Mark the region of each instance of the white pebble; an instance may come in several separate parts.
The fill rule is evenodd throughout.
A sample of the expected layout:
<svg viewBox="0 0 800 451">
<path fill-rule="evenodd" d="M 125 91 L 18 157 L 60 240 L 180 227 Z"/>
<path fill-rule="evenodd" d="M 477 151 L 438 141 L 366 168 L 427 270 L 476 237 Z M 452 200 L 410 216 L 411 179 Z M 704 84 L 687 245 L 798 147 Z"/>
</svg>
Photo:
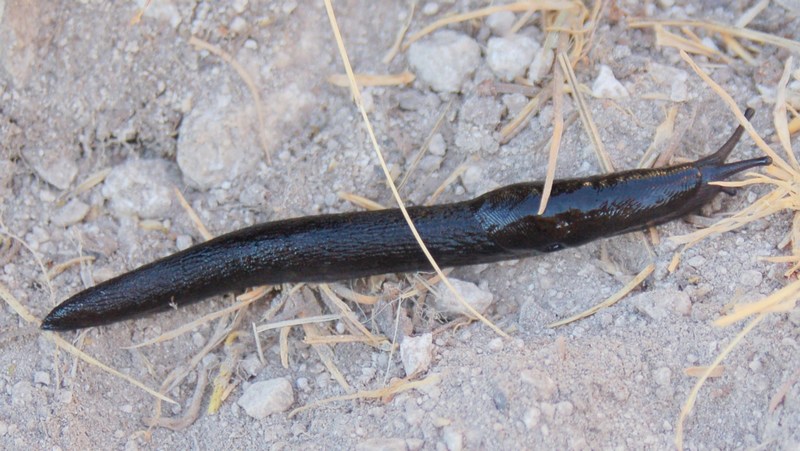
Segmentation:
<svg viewBox="0 0 800 451">
<path fill-rule="evenodd" d="M 40 385 L 49 386 L 51 382 L 50 376 L 48 372 L 42 371 L 38 371 L 34 373 L 34 383 L 38 385 Z"/>
<path fill-rule="evenodd" d="M 467 168 L 461 175 L 461 180 L 467 192 L 474 194 L 481 190 L 484 184 L 483 168 L 478 164 L 470 164 Z"/>
<path fill-rule="evenodd" d="M 443 440 L 448 451 L 459 451 L 463 449 L 463 435 L 460 430 L 453 426 L 445 426 L 442 432 L 443 436 Z"/>
<path fill-rule="evenodd" d="M 284 378 L 277 378 L 254 383 L 247 388 L 237 402 L 238 405 L 243 408 L 248 415 L 257 419 L 262 419 L 274 413 L 282 412 L 288 409 L 294 402 L 294 393 L 290 382 Z"/>
<path fill-rule="evenodd" d="M 540 48 L 535 54 L 533 61 L 528 70 L 528 79 L 531 83 L 536 84 L 543 80 L 550 71 L 554 61 L 554 53 L 552 49 L 544 48 Z"/>
<path fill-rule="evenodd" d="M 22 150 L 26 161 L 30 164 L 33 169 L 43 180 L 59 189 L 63 190 L 68 189 L 78 172 L 78 167 L 70 152 L 59 149 L 48 149 L 33 147 L 29 147 Z"/>
<path fill-rule="evenodd" d="M 218 100 L 216 105 L 195 107 L 182 122 L 177 147 L 177 162 L 187 182 L 197 188 L 206 189 L 220 186 L 223 182 L 236 179 L 254 172 L 263 156 L 263 152 L 257 142 L 258 130 L 253 121 L 256 115 L 251 108 L 244 108 L 240 105 L 233 105 L 224 98 Z"/>
<path fill-rule="evenodd" d="M 71 199 L 68 203 L 57 210 L 50 219 L 52 223 L 57 226 L 63 227 L 78 223 L 87 215 L 90 209 L 90 206 L 78 199 Z"/>
<path fill-rule="evenodd" d="M 11 401 L 12 405 L 17 406 L 23 406 L 31 402 L 33 398 L 33 387 L 31 383 L 27 381 L 20 381 L 13 385 L 11 389 Z"/>
<path fill-rule="evenodd" d="M 653 378 L 657 385 L 664 387 L 671 385 L 671 369 L 667 367 L 662 367 L 655 370 L 653 374 Z"/>
<path fill-rule="evenodd" d="M 356 445 L 356 451 L 407 451 L 407 446 L 406 441 L 400 438 L 381 437 L 379 438 L 372 438 L 361 442 Z"/>
<path fill-rule="evenodd" d="M 134 159 L 114 167 L 105 180 L 101 192 L 104 198 L 108 199 L 111 211 L 118 217 L 131 216 L 147 219 L 159 218 L 168 212 L 173 198 L 172 183 L 168 174 L 168 165 L 166 161 L 153 159 L 147 160 Z"/>
<path fill-rule="evenodd" d="M 464 84 L 479 65 L 481 61 L 480 48 L 476 41 L 464 34 L 448 30 L 441 30 L 426 39 L 413 43 L 409 50 L 408 57 L 410 65 L 415 71 L 420 81 L 430 86 L 435 92 L 459 92 Z"/>
<path fill-rule="evenodd" d="M 502 36 L 508 34 L 516 20 L 515 14 L 513 12 L 505 10 L 507 11 L 502 11 L 489 15 L 486 20 L 486 23 L 490 28 L 495 36 Z"/>
<path fill-rule="evenodd" d="M 464 301 L 480 313 L 486 311 L 493 301 L 493 297 L 492 293 L 482 290 L 478 286 L 473 283 L 451 278 L 450 281 L 462 297 Z M 440 282 L 437 286 L 438 296 L 436 296 L 434 304 L 436 309 L 443 312 L 447 312 L 472 317 L 472 313 L 466 308 L 444 284 Z"/>
<path fill-rule="evenodd" d="M 239 16 L 236 16 L 231 22 L 229 26 L 230 31 L 239 34 L 243 33 L 247 28 L 248 25 L 246 20 Z"/>
<path fill-rule="evenodd" d="M 422 9 L 422 13 L 427 16 L 432 16 L 438 13 L 439 11 L 439 6 L 437 3 L 433 2 L 429 2 L 424 5 Z"/>
<path fill-rule="evenodd" d="M 539 44 L 531 38 L 521 35 L 513 35 L 506 37 L 493 37 L 489 39 L 487 51 L 487 62 L 492 71 L 500 78 L 506 81 L 513 81 L 515 77 L 524 75 L 526 70 L 533 60 L 536 52 L 539 48 Z"/>
<path fill-rule="evenodd" d="M 531 394 L 534 399 L 541 400 L 549 400 L 553 398 L 556 393 L 557 386 L 553 379 L 548 374 L 541 370 L 537 369 L 527 369 L 521 371 L 519 375 L 521 382 L 531 385 L 534 391 Z"/>
<path fill-rule="evenodd" d="M 541 412 L 537 407 L 532 407 L 526 411 L 523 417 L 523 422 L 528 430 L 532 429 L 538 425 L 540 421 L 541 417 Z"/>
<path fill-rule="evenodd" d="M 746 270 L 741 273 L 740 277 L 740 281 L 742 285 L 753 288 L 761 284 L 763 277 L 762 272 L 755 270 Z"/>
<path fill-rule="evenodd" d="M 695 255 L 687 260 L 687 264 L 695 268 L 698 268 L 704 265 L 706 261 L 706 258 L 701 255 Z"/>
<path fill-rule="evenodd" d="M 176 238 L 176 248 L 179 250 L 184 250 L 192 246 L 193 240 L 191 236 L 187 235 L 178 235 Z"/>
<path fill-rule="evenodd" d="M 608 98 L 613 99 L 627 97 L 629 96 L 627 89 L 616 79 L 610 67 L 604 65 L 600 65 L 600 71 L 592 86 L 592 95 L 598 98 Z"/>
<path fill-rule="evenodd" d="M 427 370 L 431 363 L 433 347 L 431 333 L 427 333 L 414 337 L 405 337 L 400 346 L 401 360 L 402 360 L 406 375 L 419 374 Z"/>
<path fill-rule="evenodd" d="M 446 143 L 441 133 L 435 133 L 431 138 L 429 145 L 429 150 L 431 154 L 438 156 L 444 156 L 446 152 Z"/>
</svg>

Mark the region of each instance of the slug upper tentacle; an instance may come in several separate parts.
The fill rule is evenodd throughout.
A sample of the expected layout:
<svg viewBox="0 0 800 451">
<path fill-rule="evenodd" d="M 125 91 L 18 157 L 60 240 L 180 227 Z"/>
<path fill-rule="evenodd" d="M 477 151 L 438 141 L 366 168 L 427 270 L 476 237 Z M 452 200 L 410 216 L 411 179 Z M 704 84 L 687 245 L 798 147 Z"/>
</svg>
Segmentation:
<svg viewBox="0 0 800 451">
<path fill-rule="evenodd" d="M 430 264 L 416 242 L 399 210 L 388 210 L 312 216 L 265 223 L 229 233 L 156 261 L 77 293 L 52 310 L 43 321 L 42 328 L 48 330 L 68 330 L 107 324 L 260 284 L 333 281 L 387 273 L 431 270 Z M 544 214 L 537 215 L 543 185 L 537 182 L 509 185 L 464 202 L 426 207 L 412 207 L 407 210 L 426 245 L 440 266 L 463 266 L 523 257 L 580 245 L 596 239 L 639 230 L 684 216 L 711 200 L 723 188 L 711 184 L 753 167 L 768 165 L 772 161 L 765 157 L 730 163 L 724 162 L 744 132 L 740 125 L 728 141 L 715 153 L 694 162 L 665 168 L 634 170 L 586 178 L 556 181 Z M 754 112 L 748 109 L 745 115 L 749 119 Z"/>
</svg>

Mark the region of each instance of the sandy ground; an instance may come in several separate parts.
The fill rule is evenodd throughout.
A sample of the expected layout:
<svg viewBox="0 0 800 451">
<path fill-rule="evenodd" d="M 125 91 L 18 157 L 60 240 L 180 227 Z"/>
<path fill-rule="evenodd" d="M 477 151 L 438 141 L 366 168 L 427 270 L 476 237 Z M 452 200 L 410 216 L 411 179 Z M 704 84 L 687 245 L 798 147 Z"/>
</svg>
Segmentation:
<svg viewBox="0 0 800 451">
<path fill-rule="evenodd" d="M 3 250 L 0 280 L 35 316 L 42 318 L 53 306 L 80 289 L 202 240 L 171 190 L 179 188 L 213 234 L 220 234 L 254 223 L 295 216 L 357 210 L 336 193 L 353 192 L 390 206 L 393 202 L 348 90 L 330 85 L 325 78 L 343 71 L 322 2 L 267 1 L 201 2 L 156 0 L 138 24 L 130 24 L 139 9 L 135 2 L 0 0 L 0 207 L 4 231 L 21 237 L 47 269 L 81 255 L 95 257 L 92 263 L 71 266 L 52 279 L 52 296 L 33 253 L 15 246 Z M 757 260 L 757 256 L 785 254 L 776 247 L 790 229 L 791 217 L 786 213 L 705 241 L 688 251 L 674 274 L 666 269 L 676 247 L 662 239 L 651 258 L 636 237 L 622 237 L 529 260 L 454 270 L 453 277 L 475 283 L 495 296 L 487 315 L 513 338 L 501 339 L 482 323 L 442 329 L 419 299 L 383 303 L 381 310 L 351 306 L 372 331 L 393 337 L 393 318 L 404 318 L 399 336 L 434 331 L 431 366 L 423 376 L 437 375 L 439 383 L 384 399 L 334 402 L 288 418 L 288 411 L 255 420 L 236 404 L 246 386 L 281 376 L 292 382 L 296 407 L 345 393 L 295 327 L 289 335 L 290 368 L 281 366 L 277 332 L 259 335 L 267 365 L 260 366 L 250 324 L 261 322 L 271 302 L 256 303 L 243 317 L 232 391 L 216 414 L 205 414 L 210 388 L 198 419 L 184 430 L 147 429 L 142 419 L 152 415 L 154 398 L 126 382 L 74 359 L 6 306 L 0 316 L 0 447 L 7 449 L 291 449 L 343 449 L 672 448 L 678 414 L 695 381 L 683 369 L 709 363 L 742 327 L 719 328 L 711 324 L 732 301 L 753 301 L 785 285 L 782 266 Z M 671 49 L 656 48 L 652 30 L 628 28 L 629 17 L 698 18 L 732 24 L 751 2 L 657 2 L 644 6 L 612 0 L 604 12 L 588 57 L 575 68 L 580 82 L 590 86 L 605 63 L 631 94 L 619 101 L 586 97 L 615 168 L 634 168 L 669 108 L 677 106 L 677 156 L 696 159 L 721 145 L 735 122 L 725 106 Z M 480 87 L 484 80 L 497 80 L 483 59 L 459 94 L 435 93 L 419 80 L 407 86 L 368 88 L 365 93 L 373 122 L 391 168 L 403 175 L 443 110 L 448 108 L 440 130 L 446 152 L 421 162 L 401 192 L 412 203 L 421 203 L 462 163 L 470 164 L 469 174 L 447 187 L 438 202 L 460 201 L 497 185 L 544 178 L 552 116 L 549 106 L 509 143 L 498 146 L 497 131 L 527 99 L 521 94 L 493 94 Z M 800 448 L 800 384 L 795 381 L 776 410 L 768 403 L 800 367 L 800 315 L 796 312 L 769 316 L 725 362 L 723 376 L 709 380 L 685 426 L 688 449 Z M 61 336 L 106 363 L 156 389 L 171 370 L 191 360 L 214 334 L 215 321 L 170 341 L 136 350 L 123 349 L 230 304 L 228 296 L 164 314 Z M 335 1 L 345 41 L 357 73 L 397 73 L 410 68 L 404 52 L 387 65 L 381 62 L 409 14 L 408 2 Z M 726 64 L 697 59 L 739 103 L 759 109 L 753 122 L 764 137 L 773 135 L 770 109 L 757 87 L 776 85 L 789 52 L 759 43 L 755 67 L 735 58 Z M 405 374 L 398 354 L 359 344 L 335 345 L 332 360 L 354 390 L 373 390 Z M 577 120 L 566 128 L 556 176 L 579 177 L 601 172 L 584 129 Z M 545 325 L 590 307 L 613 293 L 651 260 L 657 268 L 638 293 L 583 321 L 553 330 Z M 200 370 L 215 376 L 232 351 L 219 346 L 169 395 L 182 406 L 164 406 L 164 416 L 185 415 Z M 800 23 L 790 10 L 773 3 L 749 26 L 797 41 Z M 461 1 L 420 4 L 410 29 L 414 32 L 441 16 L 484 6 Z M 252 78 L 265 108 L 260 124 L 251 91 L 230 62 L 188 43 L 193 35 L 229 53 Z M 722 196 L 704 213 L 721 214 L 743 207 L 765 189 L 753 186 L 734 197 Z M 449 27 L 474 39 L 485 53 L 491 30 L 481 21 Z M 662 237 L 689 232 L 695 226 L 681 220 L 658 228 Z M 104 182 L 77 193 L 80 184 L 104 169 L 113 169 Z M 735 160 L 760 155 L 747 137 L 734 153 Z M 379 294 L 410 287 L 404 278 L 391 276 Z M 611 276 L 599 259 L 604 246 L 622 275 Z M 522 32 L 542 40 L 541 22 L 535 18 Z M 322 325 L 324 333 L 342 333 L 340 324 Z M 363 283 L 348 284 L 367 294 L 372 288 Z"/>
</svg>

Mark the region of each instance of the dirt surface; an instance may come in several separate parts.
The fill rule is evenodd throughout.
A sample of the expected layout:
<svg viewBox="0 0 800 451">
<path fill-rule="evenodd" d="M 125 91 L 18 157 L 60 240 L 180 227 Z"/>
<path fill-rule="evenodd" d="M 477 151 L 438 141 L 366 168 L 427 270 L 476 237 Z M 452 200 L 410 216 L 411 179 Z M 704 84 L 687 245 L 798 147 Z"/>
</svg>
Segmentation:
<svg viewBox="0 0 800 451">
<path fill-rule="evenodd" d="M 513 337 L 503 340 L 482 323 L 445 329 L 419 298 L 406 299 L 399 313 L 391 290 L 411 287 L 404 277 L 390 276 L 383 287 L 346 283 L 361 292 L 387 295 L 379 308 L 351 306 L 371 331 L 398 339 L 434 331 L 430 368 L 419 377 L 438 375 L 440 382 L 387 399 L 334 402 L 288 418 L 288 410 L 256 420 L 236 403 L 247 386 L 280 377 L 291 381 L 295 407 L 345 393 L 296 326 L 289 335 L 289 368 L 281 366 L 277 331 L 258 335 L 267 365 L 260 365 L 252 329 L 281 297 L 255 304 L 241 317 L 237 359 L 231 360 L 231 348 L 215 347 L 179 386 L 166 393 L 181 406 L 164 405 L 164 417 L 185 415 L 201 370 L 213 379 L 227 360 L 236 363 L 231 380 L 236 384 L 216 415 L 204 413 L 212 390 L 206 390 L 199 419 L 182 431 L 154 428 L 149 435 L 142 419 L 153 415 L 153 396 L 69 355 L 6 306 L 0 316 L 0 447 L 7 449 L 290 449 L 342 449 L 672 448 L 678 414 L 695 381 L 683 369 L 708 364 L 742 327 L 718 328 L 711 324 L 732 302 L 756 300 L 786 284 L 782 266 L 758 260 L 757 256 L 785 254 L 777 247 L 792 225 L 788 212 L 703 242 L 687 251 L 674 274 L 666 270 L 676 247 L 664 238 L 694 230 L 685 220 L 664 225 L 652 258 L 636 236 L 625 236 L 522 261 L 457 269 L 451 274 L 494 294 L 487 316 Z M 95 258 L 52 277 L 52 295 L 30 250 L 13 245 L 1 253 L 0 281 L 38 318 L 76 291 L 202 240 L 171 189 L 177 186 L 214 235 L 279 218 L 359 209 L 336 195 L 343 190 L 394 205 L 350 92 L 325 81 L 329 75 L 344 72 L 322 2 L 266 1 L 201 2 L 156 0 L 136 25 L 137 2 L 0 0 L 0 209 L 4 231 L 19 236 L 48 269 L 81 255 Z M 487 41 L 495 33 L 483 20 L 448 26 L 478 43 L 482 60 L 457 93 L 435 92 L 420 78 L 409 85 L 365 88 L 366 102 L 388 164 L 403 176 L 445 108 L 435 153 L 428 152 L 400 192 L 412 204 L 423 203 L 460 164 L 469 164 L 468 172 L 445 189 L 438 202 L 460 201 L 499 185 L 544 178 L 553 111 L 548 105 L 515 138 L 500 146 L 498 132 L 527 101 L 524 93 L 497 93 L 484 88 L 500 81 L 486 63 Z M 630 95 L 616 100 L 586 97 L 615 168 L 634 169 L 669 109 L 676 106 L 676 161 L 709 154 L 727 138 L 736 120 L 672 48 L 657 48 L 652 29 L 627 27 L 631 17 L 707 19 L 732 25 L 751 2 L 608 2 L 587 56 L 575 67 L 579 81 L 591 89 L 601 64 L 608 65 Z M 686 446 L 691 449 L 800 448 L 800 386 L 794 373 L 800 368 L 799 311 L 767 317 L 726 360 L 723 376 L 708 380 L 686 425 Z M 135 350 L 124 349 L 230 304 L 227 296 L 163 314 L 62 336 L 99 360 L 157 389 L 169 372 L 189 361 L 213 337 L 215 321 L 167 342 Z M 335 1 L 335 8 L 354 69 L 361 73 L 397 73 L 410 69 L 407 52 L 382 62 L 409 14 L 409 2 Z M 756 66 L 733 57 L 727 62 L 696 59 L 741 105 L 756 107 L 755 128 L 765 137 L 774 135 L 769 105 L 759 87 L 775 87 L 789 52 L 769 45 L 752 44 Z M 399 355 L 360 344 L 333 346 L 333 361 L 353 390 L 374 390 L 405 374 Z M 581 177 L 601 172 L 579 119 L 566 127 L 556 176 Z M 640 292 L 583 321 L 552 330 L 547 324 L 588 308 L 617 291 L 651 260 L 657 267 Z M 791 2 L 773 2 L 748 26 L 797 41 L 800 24 Z M 410 30 L 415 31 L 445 15 L 486 6 L 480 2 L 444 1 L 418 4 Z M 734 197 L 720 196 L 704 213 L 718 215 L 744 207 L 766 189 L 752 186 Z M 260 120 L 252 92 L 231 62 L 189 43 L 192 35 L 225 51 L 252 78 L 264 109 Z M 541 44 L 545 36 L 537 13 L 520 32 Z M 79 185 L 106 168 L 112 170 L 102 182 L 80 193 Z M 732 159 L 760 155 L 746 136 Z M 600 259 L 604 246 L 619 269 L 612 276 Z M 771 412 L 769 402 L 792 379 L 784 401 Z M 342 334 L 341 323 L 319 324 L 324 333 Z M 566 117 L 575 110 L 572 100 L 565 98 Z M 330 309 L 305 296 L 323 314 Z"/>
</svg>

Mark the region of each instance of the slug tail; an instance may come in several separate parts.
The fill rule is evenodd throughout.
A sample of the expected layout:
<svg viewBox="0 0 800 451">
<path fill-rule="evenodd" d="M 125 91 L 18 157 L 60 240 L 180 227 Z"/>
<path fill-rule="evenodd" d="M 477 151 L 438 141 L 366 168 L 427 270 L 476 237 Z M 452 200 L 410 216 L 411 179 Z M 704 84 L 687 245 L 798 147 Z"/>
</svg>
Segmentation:
<svg viewBox="0 0 800 451">
<path fill-rule="evenodd" d="M 739 141 L 744 132 L 744 127 L 740 124 L 731 136 L 717 151 L 710 155 L 699 160 L 697 163 L 702 166 L 707 165 L 719 165 L 723 164 L 734 148 Z M 755 112 L 753 108 L 747 108 L 744 113 L 745 116 L 748 121 L 752 118 Z"/>
</svg>

